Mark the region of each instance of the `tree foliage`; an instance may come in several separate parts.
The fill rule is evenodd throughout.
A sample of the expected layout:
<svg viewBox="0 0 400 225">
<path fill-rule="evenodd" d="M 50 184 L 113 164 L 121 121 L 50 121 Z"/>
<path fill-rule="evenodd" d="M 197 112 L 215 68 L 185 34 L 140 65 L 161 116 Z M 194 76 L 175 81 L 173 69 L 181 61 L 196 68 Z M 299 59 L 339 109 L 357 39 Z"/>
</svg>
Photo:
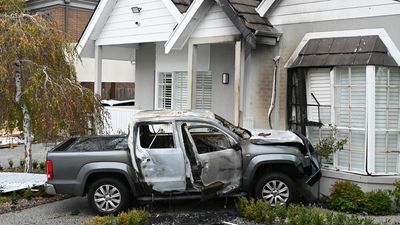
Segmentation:
<svg viewBox="0 0 400 225">
<path fill-rule="evenodd" d="M 23 0 L 0 0 L 0 14 L 14 13 L 22 10 L 24 6 L 25 1 Z"/>
<path fill-rule="evenodd" d="M 94 95 L 90 90 L 81 87 L 76 78 L 74 63 L 78 57 L 74 47 L 69 42 L 51 19 L 43 15 L 28 15 L 17 9 L 23 5 L 24 0 L 0 0 L 0 123 L 0 129 L 11 131 L 15 128 L 22 130 L 24 116 L 21 107 L 22 102 L 27 106 L 30 116 L 30 129 L 36 140 L 42 140 L 75 134 L 83 134 L 88 131 L 88 126 L 95 130 L 103 129 L 104 125 L 105 113 L 101 105 L 99 97 Z M 15 75 L 16 71 L 15 63 L 18 59 L 21 63 L 22 91 L 21 102 L 16 101 L 16 92 L 17 88 Z"/>
</svg>

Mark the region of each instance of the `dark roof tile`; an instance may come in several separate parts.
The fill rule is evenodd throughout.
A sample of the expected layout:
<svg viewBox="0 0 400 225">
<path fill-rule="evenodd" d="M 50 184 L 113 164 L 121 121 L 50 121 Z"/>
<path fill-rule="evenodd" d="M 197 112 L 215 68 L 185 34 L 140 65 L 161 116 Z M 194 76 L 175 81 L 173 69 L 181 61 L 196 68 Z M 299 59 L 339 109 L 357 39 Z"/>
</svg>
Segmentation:
<svg viewBox="0 0 400 225">
<path fill-rule="evenodd" d="M 345 37 L 312 39 L 310 39 L 300 51 L 298 56 L 290 67 L 325 67 L 338 66 L 361 65 L 373 65 L 394 66 L 398 66 L 394 59 L 389 53 L 387 48 L 378 35 L 373 35 L 369 36 Z"/>
</svg>

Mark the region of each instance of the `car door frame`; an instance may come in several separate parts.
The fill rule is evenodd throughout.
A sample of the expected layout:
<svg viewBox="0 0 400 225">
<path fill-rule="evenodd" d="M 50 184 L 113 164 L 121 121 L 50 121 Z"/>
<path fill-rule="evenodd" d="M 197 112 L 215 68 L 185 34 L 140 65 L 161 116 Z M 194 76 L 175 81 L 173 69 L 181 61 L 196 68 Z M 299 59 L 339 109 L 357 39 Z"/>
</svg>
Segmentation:
<svg viewBox="0 0 400 225">
<path fill-rule="evenodd" d="M 137 123 L 135 127 L 136 136 L 135 140 L 134 155 L 135 162 L 137 166 L 142 179 L 147 186 L 154 191 L 163 193 L 165 192 L 180 191 L 182 192 L 186 190 L 186 159 L 180 144 L 176 123 L 172 120 L 158 120 L 156 121 L 142 121 Z M 174 143 L 174 148 L 145 148 L 141 146 L 140 135 L 140 125 L 149 125 L 150 124 L 170 124 L 173 130 L 172 134 Z M 163 174 L 163 172 L 169 172 L 169 174 Z M 175 172 L 177 173 L 172 176 L 170 175 Z M 171 158 L 171 162 L 167 160 Z M 175 157 L 171 157 L 172 154 Z"/>
<path fill-rule="evenodd" d="M 195 147 L 194 151 L 196 159 L 196 161 L 201 163 L 202 171 L 202 180 L 204 180 L 203 176 L 206 176 L 205 172 L 206 173 L 210 167 L 210 163 L 212 168 L 217 168 L 221 173 L 225 170 L 225 173 L 231 172 L 231 177 L 236 177 L 229 182 L 231 183 L 224 183 L 223 188 L 221 189 L 215 189 L 218 193 L 222 193 L 224 194 L 232 191 L 240 187 L 242 179 L 242 155 L 240 145 L 240 139 L 234 134 L 229 130 L 223 126 L 219 124 L 204 120 L 177 120 L 176 122 L 177 130 L 183 139 L 182 132 L 183 132 L 181 128 L 184 123 L 197 123 L 212 127 L 216 129 L 234 141 L 234 144 L 232 144 L 231 148 L 226 149 L 207 153 L 199 154 L 189 131 L 190 140 Z M 221 168 L 221 164 L 215 162 L 218 155 L 223 155 L 225 159 L 228 155 L 233 155 L 237 161 L 236 163 L 228 164 L 235 166 L 231 168 Z M 208 182 L 208 186 L 213 183 Z M 186 147 L 182 146 L 183 150 Z M 204 184 L 205 189 L 207 185 Z M 217 180 L 213 181 L 217 183 Z M 208 166 L 204 164 L 208 164 Z"/>
</svg>

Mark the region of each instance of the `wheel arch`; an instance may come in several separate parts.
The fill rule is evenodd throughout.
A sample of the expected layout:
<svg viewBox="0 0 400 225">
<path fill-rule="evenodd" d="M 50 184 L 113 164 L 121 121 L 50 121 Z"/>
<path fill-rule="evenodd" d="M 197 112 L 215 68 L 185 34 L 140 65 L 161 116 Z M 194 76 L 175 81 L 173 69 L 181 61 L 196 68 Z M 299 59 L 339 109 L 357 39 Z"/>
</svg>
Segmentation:
<svg viewBox="0 0 400 225">
<path fill-rule="evenodd" d="M 256 184 L 259 178 L 268 173 L 276 172 L 283 173 L 287 175 L 294 181 L 300 178 L 304 175 L 304 170 L 300 160 L 294 155 L 288 155 L 277 154 L 273 155 L 263 155 L 254 157 L 249 164 L 243 176 L 243 189 L 251 194 L 252 194 L 254 185 Z"/>
<path fill-rule="evenodd" d="M 80 171 L 78 176 L 78 180 L 80 180 L 81 185 L 78 191 L 78 195 L 82 196 L 86 195 L 89 188 L 92 183 L 99 179 L 104 178 L 110 178 L 117 179 L 124 183 L 128 189 L 131 195 L 136 196 L 137 194 L 134 183 L 135 179 L 135 176 L 132 169 L 127 165 L 123 163 L 117 163 L 100 162 L 96 163 L 86 164 Z"/>
</svg>

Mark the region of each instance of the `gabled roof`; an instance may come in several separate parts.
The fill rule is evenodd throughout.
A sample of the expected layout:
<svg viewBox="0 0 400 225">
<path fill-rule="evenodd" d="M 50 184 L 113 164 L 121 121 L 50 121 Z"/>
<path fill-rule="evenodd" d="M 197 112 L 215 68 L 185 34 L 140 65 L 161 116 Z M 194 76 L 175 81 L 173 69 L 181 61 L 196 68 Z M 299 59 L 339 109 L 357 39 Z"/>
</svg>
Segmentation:
<svg viewBox="0 0 400 225">
<path fill-rule="evenodd" d="M 199 18 L 202 18 L 210 8 L 212 2 L 216 2 L 222 9 L 231 21 L 240 32 L 247 43 L 253 48 L 255 48 L 257 40 L 261 42 L 271 44 L 269 43 L 275 44 L 275 41 L 270 42 L 268 39 L 273 37 L 273 41 L 281 35 L 269 22 L 266 18 L 262 17 L 256 12 L 256 8 L 259 4 L 261 0 L 172 0 L 178 9 L 185 15 L 165 45 L 165 52 L 167 53 L 172 49 L 180 49 L 185 43 L 200 22 Z"/>
<path fill-rule="evenodd" d="M 215 2 L 219 5 L 239 31 L 250 46 L 255 47 L 257 40 L 262 43 L 275 44 L 275 40 L 281 35 L 269 22 L 267 19 L 259 15 L 256 10 L 257 6 L 260 4 L 261 0 L 162 0 L 167 8 L 175 18 L 178 23 L 177 27 L 173 32 L 169 41 L 172 48 L 177 40 L 182 42 L 186 42 L 191 33 L 194 29 L 187 30 L 186 27 L 189 24 L 193 24 L 192 20 L 197 20 L 206 14 L 204 12 L 198 13 L 197 10 L 203 10 L 210 6 L 210 2 Z M 98 5 L 77 46 L 78 53 L 87 56 L 93 55 L 94 50 L 93 49 L 94 43 L 100 32 L 111 12 L 117 0 L 100 0 Z M 193 8 L 191 15 L 189 17 L 187 12 Z M 190 7 L 197 4 L 193 2 L 198 3 L 199 7 Z M 176 32 L 180 26 L 181 32 Z M 188 17 L 185 24 L 185 17 Z M 273 41 L 270 43 L 271 37 Z"/>
<path fill-rule="evenodd" d="M 280 35 L 273 27 L 266 18 L 260 16 L 256 9 L 262 0 L 215 0 L 224 10 L 228 15 L 227 9 L 231 11 L 239 17 L 248 29 L 250 29 L 255 35 L 266 36 L 273 36 L 275 37 Z M 193 0 L 172 0 L 181 13 L 186 13 L 190 5 L 192 4 Z"/>
<path fill-rule="evenodd" d="M 172 0 L 172 1 L 181 13 L 185 13 L 186 12 L 193 1 L 194 0 Z"/>
</svg>

